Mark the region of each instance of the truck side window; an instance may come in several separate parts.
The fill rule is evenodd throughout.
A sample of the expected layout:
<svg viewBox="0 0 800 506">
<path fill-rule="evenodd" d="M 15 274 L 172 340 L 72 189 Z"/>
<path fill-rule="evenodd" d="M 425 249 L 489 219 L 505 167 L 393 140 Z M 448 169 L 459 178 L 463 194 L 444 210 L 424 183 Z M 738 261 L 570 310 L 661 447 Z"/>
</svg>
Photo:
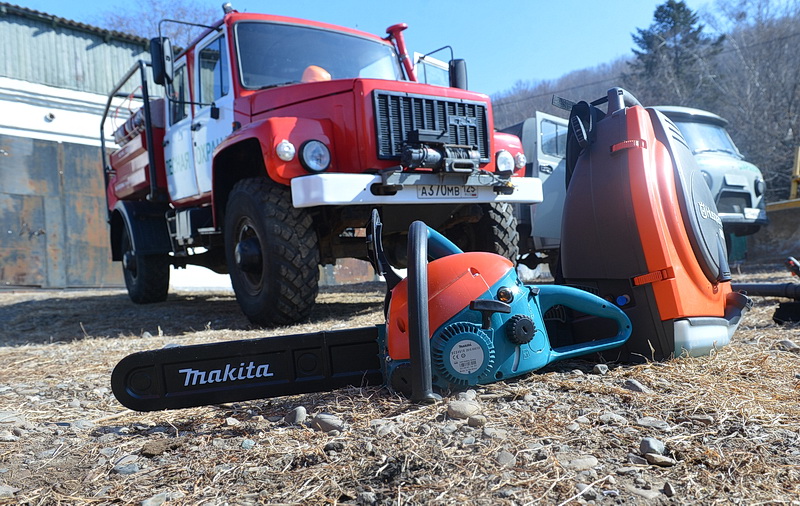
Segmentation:
<svg viewBox="0 0 800 506">
<path fill-rule="evenodd" d="M 542 120 L 541 125 L 541 139 L 542 153 L 562 158 L 566 156 L 566 137 L 567 131 L 566 126 L 558 124 L 548 120 Z"/>
<path fill-rule="evenodd" d="M 221 37 L 214 40 L 200 51 L 199 56 L 199 79 L 200 101 L 203 105 L 208 105 L 225 95 L 229 93 L 228 70 L 228 58 L 226 46 L 224 43 L 224 38 Z"/>
<path fill-rule="evenodd" d="M 185 65 L 176 69 L 170 91 L 171 95 L 170 106 L 170 124 L 173 125 L 188 116 L 188 78 Z"/>
</svg>

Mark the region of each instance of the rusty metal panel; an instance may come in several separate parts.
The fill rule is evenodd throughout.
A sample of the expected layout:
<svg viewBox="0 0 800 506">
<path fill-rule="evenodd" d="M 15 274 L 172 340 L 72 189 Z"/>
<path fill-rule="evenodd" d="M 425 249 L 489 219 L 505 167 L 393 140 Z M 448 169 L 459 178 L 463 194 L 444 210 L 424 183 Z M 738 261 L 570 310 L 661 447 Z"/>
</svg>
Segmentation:
<svg viewBox="0 0 800 506">
<path fill-rule="evenodd" d="M 16 195 L 0 193 L 0 286 L 45 286 L 47 282 L 46 263 L 46 239 L 44 229 L 45 215 L 42 197 L 33 195 Z"/>
<path fill-rule="evenodd" d="M 63 144 L 62 171 L 63 198 L 65 206 L 64 222 L 66 234 L 65 257 L 67 261 L 66 270 L 66 284 L 73 287 L 88 286 L 120 286 L 123 282 L 120 265 L 111 262 L 109 229 L 106 219 L 107 215 L 99 148 L 74 144 Z"/>
<path fill-rule="evenodd" d="M 123 282 L 120 269 L 111 262 L 102 174 L 98 147 L 61 143 L 0 135 L 0 223 L 2 234 L 0 241 L 0 284 L 5 285 L 27 285 L 54 287 L 120 286 Z"/>
</svg>

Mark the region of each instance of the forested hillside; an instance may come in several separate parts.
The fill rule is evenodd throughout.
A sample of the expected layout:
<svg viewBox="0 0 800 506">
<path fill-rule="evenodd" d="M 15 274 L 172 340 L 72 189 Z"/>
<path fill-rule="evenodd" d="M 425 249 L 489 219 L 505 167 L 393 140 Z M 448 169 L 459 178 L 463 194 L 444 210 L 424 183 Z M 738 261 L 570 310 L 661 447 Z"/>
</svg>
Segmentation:
<svg viewBox="0 0 800 506">
<path fill-rule="evenodd" d="M 567 113 L 551 105 L 553 94 L 574 101 L 595 99 L 605 95 L 608 88 L 618 85 L 628 89 L 645 105 L 677 105 L 701 108 L 723 116 L 730 122 L 728 130 L 742 153 L 761 169 L 768 184 L 767 199 L 773 201 L 787 198 L 795 149 L 800 143 L 800 36 L 800 1 L 719 0 L 700 13 L 690 10 L 683 1 L 669 0 L 656 8 L 651 26 L 639 28 L 632 36 L 630 57 L 608 62 L 598 62 L 597 67 L 573 72 L 553 81 L 520 81 L 511 89 L 493 96 L 496 124 L 501 129 L 522 121 L 538 110 L 567 117 Z"/>
</svg>

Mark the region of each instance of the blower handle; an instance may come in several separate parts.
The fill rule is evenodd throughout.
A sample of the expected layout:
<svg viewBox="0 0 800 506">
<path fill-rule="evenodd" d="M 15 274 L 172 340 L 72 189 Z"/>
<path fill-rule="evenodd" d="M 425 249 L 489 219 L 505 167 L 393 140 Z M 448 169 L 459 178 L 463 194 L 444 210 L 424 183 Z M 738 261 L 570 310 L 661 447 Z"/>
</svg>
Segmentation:
<svg viewBox="0 0 800 506">
<path fill-rule="evenodd" d="M 619 87 L 614 87 L 607 91 L 608 108 L 607 111 L 609 115 L 615 111 L 624 109 L 626 107 L 639 106 L 643 105 L 629 92 Z"/>
<path fill-rule="evenodd" d="M 630 336 L 632 330 L 632 326 L 629 318 L 623 311 L 613 304 L 593 294 L 576 288 L 558 285 L 536 285 L 539 289 L 540 307 L 543 314 L 552 307 L 556 305 L 563 305 L 584 313 L 614 320 L 617 324 L 618 331 L 615 336 L 595 341 L 570 345 L 552 349 L 549 362 L 565 359 L 594 352 L 602 351 L 620 346 L 626 342 Z"/>
<path fill-rule="evenodd" d="M 418 403 L 431 404 L 436 402 L 437 398 L 432 389 L 432 377 L 428 305 L 428 287 L 427 266 L 429 239 L 431 231 L 422 221 L 414 221 L 409 228 L 407 252 L 408 264 L 408 302 L 409 346 L 411 369 L 411 400 Z M 434 244 L 433 250 L 438 250 L 438 246 Z M 439 233 L 435 234 L 444 239 Z M 436 241 L 439 237 L 434 236 Z"/>
</svg>

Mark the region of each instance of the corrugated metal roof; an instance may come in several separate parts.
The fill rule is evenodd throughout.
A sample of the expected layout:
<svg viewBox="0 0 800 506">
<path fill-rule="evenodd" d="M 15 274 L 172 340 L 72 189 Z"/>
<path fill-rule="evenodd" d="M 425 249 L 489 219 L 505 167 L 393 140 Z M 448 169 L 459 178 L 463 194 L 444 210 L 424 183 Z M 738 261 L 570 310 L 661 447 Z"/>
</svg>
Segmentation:
<svg viewBox="0 0 800 506">
<path fill-rule="evenodd" d="M 0 38 L 3 42 L 0 52 L 0 76 L 41 84 L 105 95 L 111 90 L 118 79 L 139 59 L 149 59 L 147 52 L 149 41 L 145 38 L 102 29 L 11 4 L 0 2 Z"/>
<path fill-rule="evenodd" d="M 4 2 L 0 2 L 0 16 L 10 15 L 9 14 L 41 21 L 49 24 L 53 27 L 60 26 L 101 36 L 107 41 L 111 39 L 116 39 L 147 46 L 148 39 L 125 33 L 101 28 L 56 16 L 39 11 Z"/>
</svg>

